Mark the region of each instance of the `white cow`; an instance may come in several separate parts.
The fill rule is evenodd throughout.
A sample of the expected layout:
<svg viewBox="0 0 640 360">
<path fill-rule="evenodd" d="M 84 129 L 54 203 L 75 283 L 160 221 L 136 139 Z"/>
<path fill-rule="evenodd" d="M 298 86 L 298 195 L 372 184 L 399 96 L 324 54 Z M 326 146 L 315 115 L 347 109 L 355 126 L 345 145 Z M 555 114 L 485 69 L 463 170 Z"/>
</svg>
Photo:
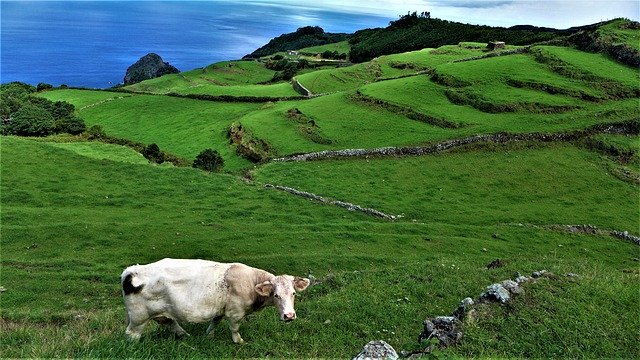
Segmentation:
<svg viewBox="0 0 640 360">
<path fill-rule="evenodd" d="M 188 335 L 178 322 L 198 323 L 212 321 L 206 332 L 212 336 L 215 325 L 224 317 L 228 319 L 233 341 L 238 344 L 244 342 L 239 333 L 239 323 L 247 314 L 275 304 L 282 321 L 290 321 L 295 319 L 294 298 L 296 292 L 306 289 L 310 283 L 308 279 L 286 275 L 276 276 L 266 271 L 250 267 L 240 263 L 221 263 L 203 260 L 173 259 L 168 258 L 146 265 L 136 265 L 126 268 L 121 275 L 121 281 L 128 322 L 126 334 L 131 340 L 138 340 L 147 322 L 152 319 L 171 328 L 177 336 Z"/>
</svg>

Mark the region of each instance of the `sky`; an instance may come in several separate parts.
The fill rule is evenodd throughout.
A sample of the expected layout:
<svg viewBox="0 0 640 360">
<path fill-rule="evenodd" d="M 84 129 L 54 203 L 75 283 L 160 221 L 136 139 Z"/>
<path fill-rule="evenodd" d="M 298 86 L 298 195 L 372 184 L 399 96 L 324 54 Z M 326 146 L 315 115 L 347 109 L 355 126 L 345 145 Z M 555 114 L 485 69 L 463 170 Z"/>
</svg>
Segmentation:
<svg viewBox="0 0 640 360">
<path fill-rule="evenodd" d="M 432 17 L 442 19 L 466 23 L 497 26 L 530 25 L 563 29 L 575 26 L 585 25 L 620 17 L 628 18 L 636 21 L 640 21 L 640 0 L 360 0 L 356 1 L 338 0 L 253 0 L 249 2 L 281 6 L 348 11 L 394 17 L 414 11 L 420 12 L 429 11 Z"/>
</svg>

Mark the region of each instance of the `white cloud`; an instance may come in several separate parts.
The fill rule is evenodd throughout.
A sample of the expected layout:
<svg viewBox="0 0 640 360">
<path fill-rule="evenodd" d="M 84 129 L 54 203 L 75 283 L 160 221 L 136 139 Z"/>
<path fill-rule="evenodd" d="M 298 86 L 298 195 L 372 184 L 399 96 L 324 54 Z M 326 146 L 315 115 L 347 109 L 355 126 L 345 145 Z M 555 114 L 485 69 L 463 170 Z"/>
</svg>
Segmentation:
<svg viewBox="0 0 640 360">
<path fill-rule="evenodd" d="M 593 23 L 618 17 L 624 17 L 636 20 L 640 20 L 640 6 L 638 0 L 370 0 L 364 1 L 334 0 L 250 0 L 252 4 L 268 5 L 297 8 L 302 11 L 328 10 L 385 16 L 394 19 L 400 15 L 415 11 L 419 12 L 429 11 L 433 17 L 442 19 L 467 23 L 501 26 L 509 26 L 525 24 L 559 28 L 565 28 Z"/>
<path fill-rule="evenodd" d="M 638 20 L 640 9 L 637 0 L 610 0 L 606 1 L 598 0 L 518 0 L 516 1 L 490 1 L 497 4 L 492 7 L 477 7 L 472 9 L 461 7 L 450 6 L 448 1 L 435 1 L 431 11 L 432 16 L 449 20 L 480 24 L 503 26 L 511 26 L 521 24 L 561 28 L 590 24 L 619 17 L 624 17 Z"/>
</svg>

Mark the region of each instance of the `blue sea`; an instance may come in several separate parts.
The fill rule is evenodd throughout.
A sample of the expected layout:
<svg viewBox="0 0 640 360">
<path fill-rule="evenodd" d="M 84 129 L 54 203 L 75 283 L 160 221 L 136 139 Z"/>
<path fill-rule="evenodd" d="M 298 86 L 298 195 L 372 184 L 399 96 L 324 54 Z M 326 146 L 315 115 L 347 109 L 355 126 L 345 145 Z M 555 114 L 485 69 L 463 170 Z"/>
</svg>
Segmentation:
<svg viewBox="0 0 640 360">
<path fill-rule="evenodd" d="M 21 81 L 35 85 L 42 82 L 57 86 L 63 84 L 80 87 L 107 88 L 122 82 L 127 68 L 145 54 L 154 52 L 183 72 L 224 60 L 238 59 L 265 44 L 272 38 L 308 25 L 321 26 L 325 31 L 351 33 L 359 29 L 386 26 L 391 18 L 381 16 L 315 9 L 310 7 L 276 5 L 267 1 L 66 1 L 11 1 L 1 0 L 1 13 L 0 82 Z"/>
</svg>

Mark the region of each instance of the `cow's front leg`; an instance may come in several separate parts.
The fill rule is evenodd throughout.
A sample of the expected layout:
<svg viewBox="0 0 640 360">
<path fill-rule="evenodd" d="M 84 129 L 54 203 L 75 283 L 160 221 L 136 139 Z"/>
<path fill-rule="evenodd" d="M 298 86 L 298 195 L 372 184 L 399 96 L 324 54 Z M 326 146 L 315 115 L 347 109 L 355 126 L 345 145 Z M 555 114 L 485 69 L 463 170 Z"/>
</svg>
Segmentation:
<svg viewBox="0 0 640 360">
<path fill-rule="evenodd" d="M 229 327 L 231 331 L 232 337 L 233 342 L 239 344 L 244 344 L 245 342 L 239 333 L 240 321 L 243 318 L 229 318 Z"/>
<path fill-rule="evenodd" d="M 179 324 L 178 322 L 174 320 L 172 324 L 170 325 L 172 330 L 178 338 L 179 337 L 190 336 Z"/>
<path fill-rule="evenodd" d="M 221 315 L 213 318 L 208 328 L 207 329 L 206 333 L 209 337 L 213 337 L 215 328 L 220 321 L 223 317 L 223 315 Z"/>
</svg>

